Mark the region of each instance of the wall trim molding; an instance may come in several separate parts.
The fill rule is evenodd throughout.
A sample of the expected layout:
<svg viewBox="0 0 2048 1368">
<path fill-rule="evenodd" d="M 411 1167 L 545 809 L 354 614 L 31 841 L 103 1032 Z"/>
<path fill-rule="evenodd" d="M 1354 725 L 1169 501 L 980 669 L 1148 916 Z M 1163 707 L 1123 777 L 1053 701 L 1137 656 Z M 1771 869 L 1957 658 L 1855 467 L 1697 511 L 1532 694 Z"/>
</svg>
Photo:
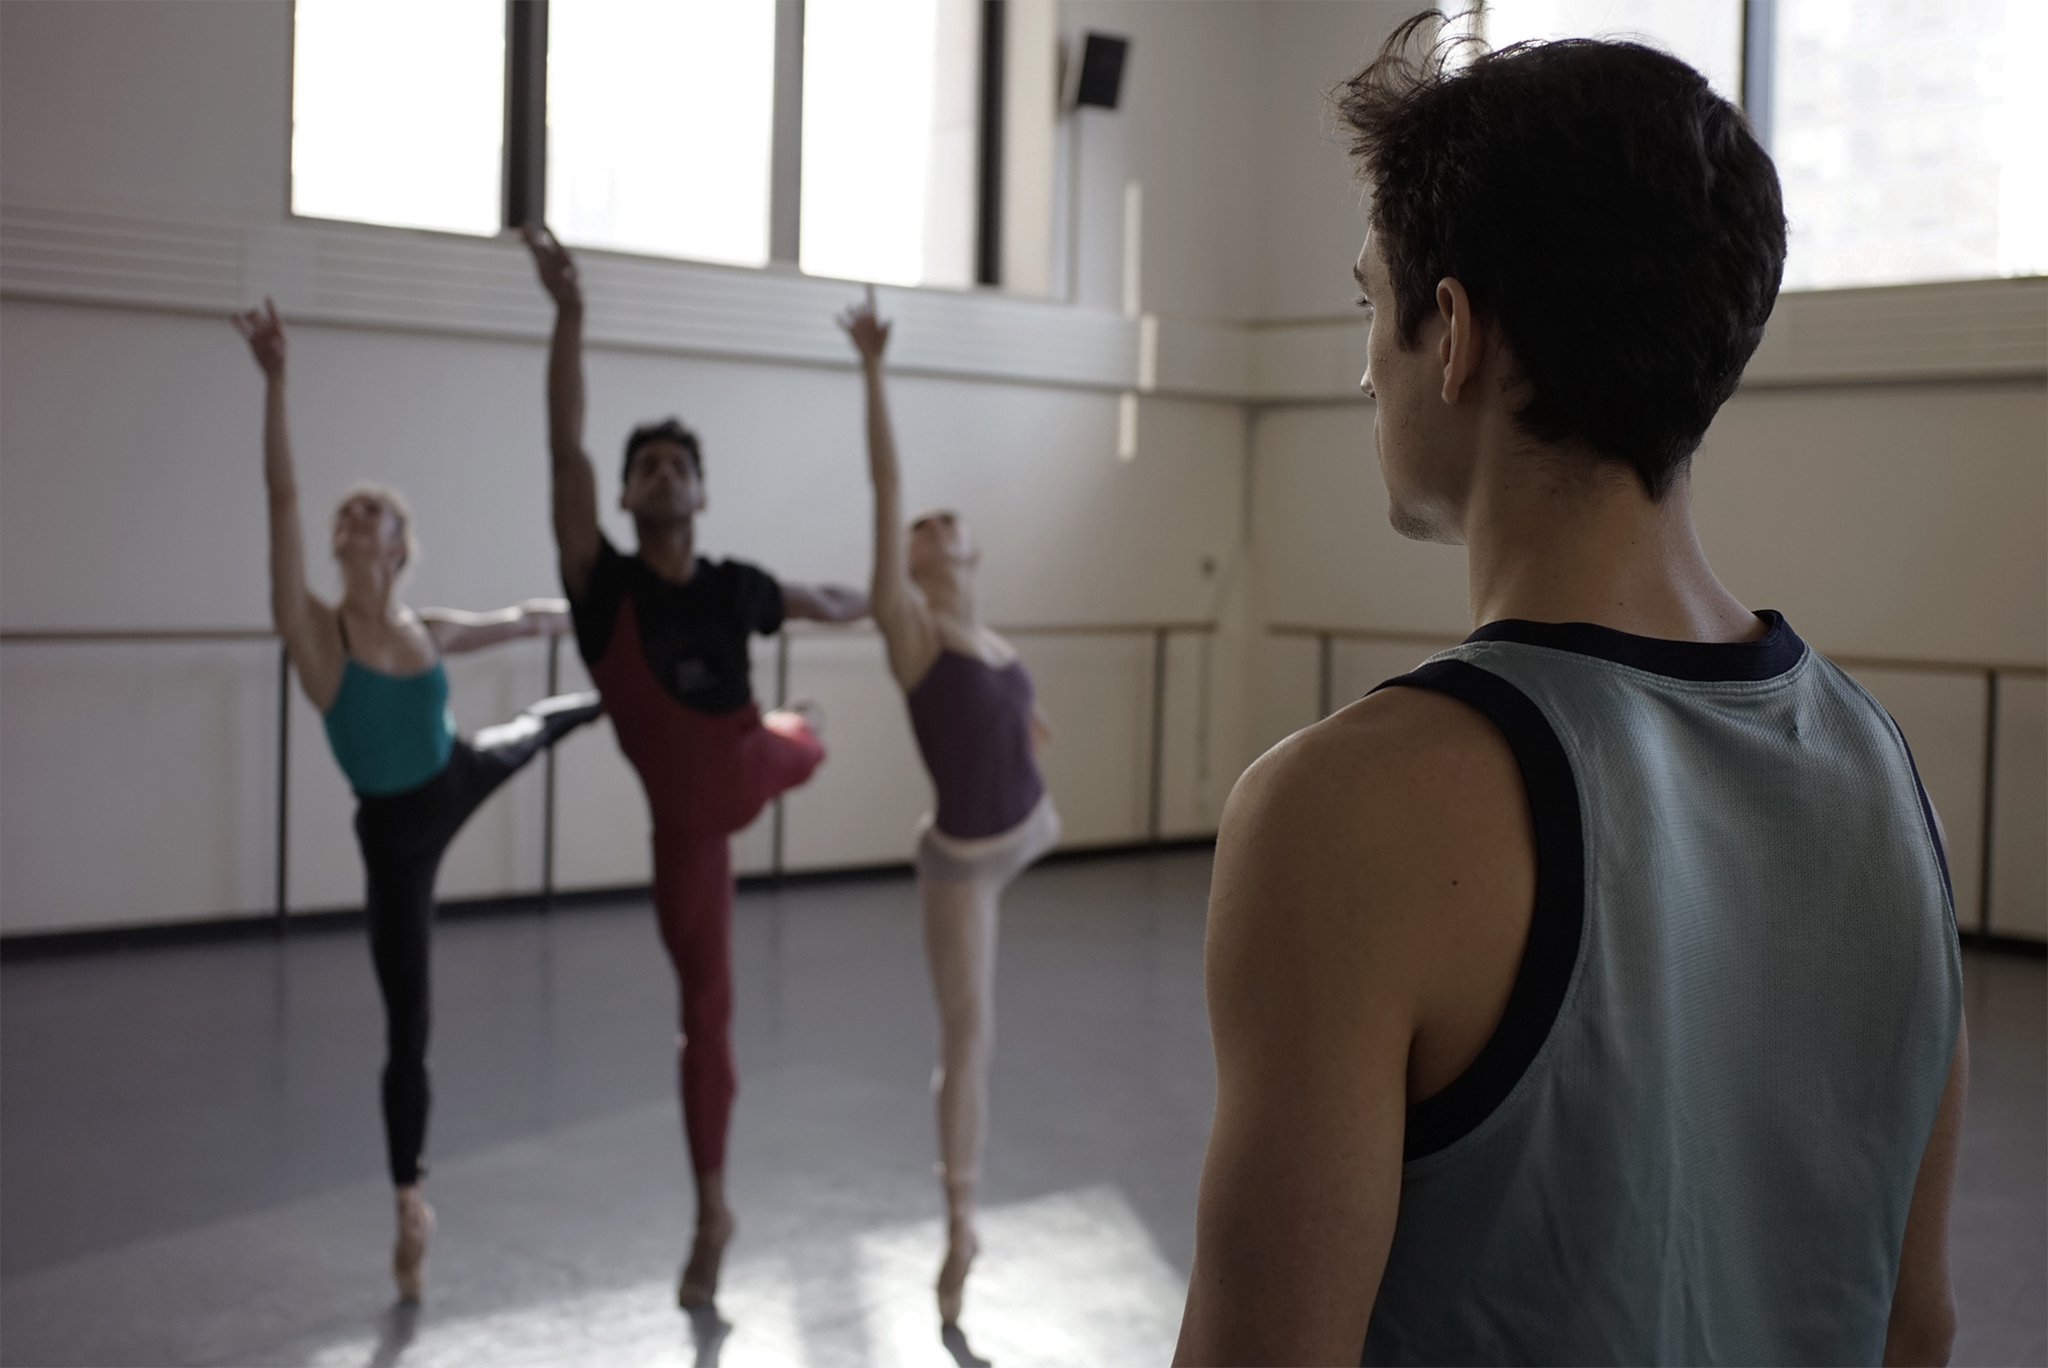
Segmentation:
<svg viewBox="0 0 2048 1368">
<path fill-rule="evenodd" d="M 0 298 L 218 316 L 271 295 L 289 318 L 306 323 L 539 343 L 553 319 L 520 243 L 306 219 L 270 223 L 230 223 L 144 213 L 0 202 Z M 1156 377 L 1140 369 L 1142 321 L 1106 310 L 984 291 L 886 288 L 885 307 L 905 323 L 892 363 L 900 373 L 1243 404 L 1366 402 L 1356 387 L 1365 363 L 1365 324 L 1351 316 L 1247 324 L 1167 315 L 1158 319 Z M 1784 294 L 1743 383 L 1746 390 L 1843 384 L 2048 379 L 2048 277 Z M 777 268 L 750 269 L 585 250 L 580 253 L 589 301 L 590 347 L 851 370 L 853 358 L 832 320 L 859 287 Z"/>
</svg>

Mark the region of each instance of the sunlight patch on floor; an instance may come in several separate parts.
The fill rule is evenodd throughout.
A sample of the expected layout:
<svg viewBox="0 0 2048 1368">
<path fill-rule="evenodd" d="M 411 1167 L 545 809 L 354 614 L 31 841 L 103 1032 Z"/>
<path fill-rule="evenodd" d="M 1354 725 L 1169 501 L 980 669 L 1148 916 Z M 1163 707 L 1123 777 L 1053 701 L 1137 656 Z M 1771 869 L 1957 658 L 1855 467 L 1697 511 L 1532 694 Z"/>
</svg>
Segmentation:
<svg viewBox="0 0 2048 1368">
<path fill-rule="evenodd" d="M 478 1316 L 437 1321 L 429 1310 L 388 1312 L 378 1334 L 330 1343 L 304 1361 L 308 1368 L 464 1368 L 468 1365 L 689 1365 L 710 1368 L 951 1368 L 963 1361 L 941 1343 L 932 1287 L 942 1250 L 942 1224 L 926 1221 L 863 1232 L 852 1239 L 851 1260 L 822 1260 L 822 1267 L 852 1268 L 852 1285 L 823 1286 L 780 1255 L 737 1260 L 726 1273 L 716 1316 L 684 1317 L 674 1306 L 671 1283 L 646 1282 Z M 1097 1186 L 986 1210 L 981 1219 L 983 1253 L 969 1282 L 963 1328 L 974 1356 L 1003 1368 L 1159 1363 L 1170 1357 L 1186 1288 L 1114 1186 Z"/>
</svg>

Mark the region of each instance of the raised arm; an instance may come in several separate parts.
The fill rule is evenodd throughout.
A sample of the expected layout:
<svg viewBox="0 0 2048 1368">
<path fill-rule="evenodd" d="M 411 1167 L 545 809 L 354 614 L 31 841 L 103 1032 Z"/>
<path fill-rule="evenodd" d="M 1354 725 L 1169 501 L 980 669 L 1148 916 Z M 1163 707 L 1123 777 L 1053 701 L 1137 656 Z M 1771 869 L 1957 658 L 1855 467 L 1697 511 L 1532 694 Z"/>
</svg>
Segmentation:
<svg viewBox="0 0 2048 1368">
<path fill-rule="evenodd" d="M 324 713 L 338 691 L 344 660 L 333 610 L 307 589 L 294 467 L 289 443 L 286 398 L 286 338 L 273 302 L 266 298 L 264 306 L 231 316 L 266 378 L 264 434 L 264 470 L 268 507 L 271 618 L 310 701 Z"/>
<path fill-rule="evenodd" d="M 582 364 L 583 299 L 577 269 L 569 253 L 544 227 L 526 226 L 521 230 L 533 256 L 540 280 L 557 307 L 550 348 L 547 381 L 552 517 L 563 584 L 572 600 L 581 596 L 596 560 L 600 541 L 594 469 L 583 447 L 584 391 Z"/>
<path fill-rule="evenodd" d="M 897 456 L 887 404 L 883 358 L 893 325 L 878 318 L 871 285 L 863 302 L 846 310 L 837 320 L 859 353 L 864 385 L 867 451 L 874 498 L 873 560 L 869 596 L 870 609 L 885 639 L 892 672 L 906 691 L 916 685 L 940 652 L 939 636 L 922 596 L 909 577 L 906 562 Z"/>
<path fill-rule="evenodd" d="M 485 649 L 508 640 L 533 637 L 556 637 L 565 634 L 571 627 L 567 601 L 559 598 L 537 598 L 502 609 L 483 613 L 444 608 L 421 609 L 417 615 L 444 654 L 457 654 Z"/>
</svg>

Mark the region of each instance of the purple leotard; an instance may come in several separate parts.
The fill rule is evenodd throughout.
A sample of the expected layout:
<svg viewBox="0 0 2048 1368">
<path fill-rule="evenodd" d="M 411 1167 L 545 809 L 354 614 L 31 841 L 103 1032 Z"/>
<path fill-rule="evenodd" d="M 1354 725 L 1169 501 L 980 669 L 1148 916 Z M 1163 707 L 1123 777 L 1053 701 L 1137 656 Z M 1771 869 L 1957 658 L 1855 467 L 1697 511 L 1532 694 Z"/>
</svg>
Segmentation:
<svg viewBox="0 0 2048 1368">
<path fill-rule="evenodd" d="M 1034 693 L 1030 676 L 1019 660 L 997 669 L 975 657 L 945 649 L 906 697 L 919 748 L 936 789 L 935 826 L 945 835 L 969 840 L 1009 831 L 1028 817 L 1043 795 L 1045 786 L 1034 756 L 1031 732 Z"/>
</svg>

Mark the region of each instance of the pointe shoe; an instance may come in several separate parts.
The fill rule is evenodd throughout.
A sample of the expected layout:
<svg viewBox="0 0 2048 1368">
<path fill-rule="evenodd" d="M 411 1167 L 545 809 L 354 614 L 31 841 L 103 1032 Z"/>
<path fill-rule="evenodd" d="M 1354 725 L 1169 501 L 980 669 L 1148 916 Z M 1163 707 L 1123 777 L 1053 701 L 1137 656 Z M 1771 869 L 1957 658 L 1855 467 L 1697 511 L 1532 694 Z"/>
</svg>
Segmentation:
<svg viewBox="0 0 2048 1368">
<path fill-rule="evenodd" d="M 720 1223 L 708 1229 L 700 1226 L 693 1243 L 691 1255 L 679 1277 L 676 1302 L 681 1309 L 689 1310 L 711 1306 L 716 1294 L 724 1251 L 736 1229 L 736 1221 L 728 1213 Z"/>
<path fill-rule="evenodd" d="M 948 1250 L 937 1281 L 936 1290 L 942 1326 L 956 1326 L 960 1315 L 964 1296 L 964 1285 L 970 1268 L 979 1251 L 979 1240 L 971 1225 L 956 1221 L 949 1232 Z"/>
<path fill-rule="evenodd" d="M 393 1255 L 392 1272 L 402 1301 L 415 1304 L 422 1299 L 424 1260 L 429 1240 L 435 1228 L 434 1213 L 416 1186 L 400 1190 L 397 1197 L 398 1233 Z"/>
</svg>

